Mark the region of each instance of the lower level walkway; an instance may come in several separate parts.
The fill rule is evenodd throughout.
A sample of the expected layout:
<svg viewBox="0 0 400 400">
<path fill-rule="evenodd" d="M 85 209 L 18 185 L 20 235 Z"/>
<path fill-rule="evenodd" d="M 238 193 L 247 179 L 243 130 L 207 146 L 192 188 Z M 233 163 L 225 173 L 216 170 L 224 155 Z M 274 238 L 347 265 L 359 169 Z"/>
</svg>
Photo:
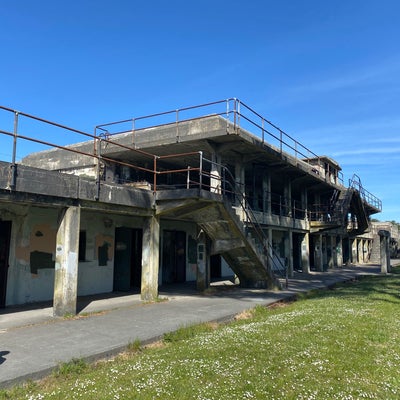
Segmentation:
<svg viewBox="0 0 400 400">
<path fill-rule="evenodd" d="M 34 308 L 20 307 L 6 309 L 0 312 L 0 389 L 30 379 L 37 379 L 44 376 L 60 363 L 69 361 L 75 358 L 82 358 L 90 361 L 113 355 L 123 350 L 130 343 L 139 340 L 143 343 L 148 343 L 161 338 L 165 333 L 176 330 L 180 327 L 207 321 L 226 321 L 243 311 L 259 305 L 266 305 L 295 296 L 298 293 L 330 286 L 337 282 L 351 280 L 360 275 L 381 273 L 378 265 L 365 265 L 332 269 L 324 273 L 314 272 L 307 274 L 296 273 L 295 277 L 289 280 L 289 287 L 279 291 L 268 291 L 264 289 L 244 289 L 236 287 L 228 281 L 215 284 L 204 294 L 199 294 L 191 284 L 160 289 L 159 297 L 163 301 L 147 304 L 140 301 L 139 293 L 120 296 L 113 295 L 107 298 L 85 298 L 78 305 L 79 313 L 76 318 L 52 318 L 52 309 L 49 304 Z"/>
</svg>

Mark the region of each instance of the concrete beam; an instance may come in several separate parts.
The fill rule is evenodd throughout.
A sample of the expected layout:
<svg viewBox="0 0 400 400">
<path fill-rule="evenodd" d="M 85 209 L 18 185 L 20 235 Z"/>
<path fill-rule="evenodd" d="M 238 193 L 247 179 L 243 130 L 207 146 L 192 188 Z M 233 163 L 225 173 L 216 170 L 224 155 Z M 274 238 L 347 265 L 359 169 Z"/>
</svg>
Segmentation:
<svg viewBox="0 0 400 400">
<path fill-rule="evenodd" d="M 80 226 L 80 207 L 70 207 L 63 212 L 57 233 L 56 242 L 55 280 L 54 285 L 54 295 L 53 310 L 54 316 L 63 316 L 67 314 L 76 315 L 78 273 L 79 234 Z"/>
</svg>

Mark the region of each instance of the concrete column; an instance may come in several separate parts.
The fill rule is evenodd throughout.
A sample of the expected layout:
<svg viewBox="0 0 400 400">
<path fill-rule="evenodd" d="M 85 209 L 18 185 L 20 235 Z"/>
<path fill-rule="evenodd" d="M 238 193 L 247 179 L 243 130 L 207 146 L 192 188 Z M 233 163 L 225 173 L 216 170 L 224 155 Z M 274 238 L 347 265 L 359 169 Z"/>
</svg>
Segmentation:
<svg viewBox="0 0 400 400">
<path fill-rule="evenodd" d="M 151 216 L 146 218 L 144 222 L 143 231 L 142 260 L 141 296 L 141 299 L 145 301 L 153 301 L 157 299 L 158 295 L 158 284 L 160 240 L 160 226 L 159 217 L 155 216 Z"/>
<path fill-rule="evenodd" d="M 380 240 L 380 256 L 381 272 L 385 274 L 389 272 L 391 272 L 390 255 L 390 232 L 385 230 L 380 230 L 378 233 Z"/>
<path fill-rule="evenodd" d="M 363 239 L 356 239 L 357 241 L 357 261 L 359 264 L 363 264 L 364 263 L 363 254 Z"/>
<path fill-rule="evenodd" d="M 245 172 L 242 160 L 239 160 L 235 165 L 235 178 L 236 190 L 239 190 L 242 194 L 245 199 Z"/>
<path fill-rule="evenodd" d="M 57 233 L 56 240 L 55 278 L 54 285 L 53 310 L 54 316 L 63 316 L 67 314 L 76 315 L 78 274 L 79 235 L 80 227 L 80 207 L 70 207 L 63 212 Z"/>
<path fill-rule="evenodd" d="M 293 277 L 293 263 L 294 265 L 293 256 L 293 235 L 291 230 L 289 230 L 285 235 L 284 243 L 285 251 L 285 262 L 286 266 L 288 269 L 288 275 L 289 277 Z"/>
<path fill-rule="evenodd" d="M 338 267 L 342 267 L 343 265 L 343 250 L 342 237 L 340 236 L 338 236 L 336 240 L 336 262 Z"/>
<path fill-rule="evenodd" d="M 328 236 L 327 239 L 327 243 L 328 251 L 327 249 L 328 255 L 328 268 L 333 268 L 335 265 L 335 248 L 336 248 L 334 240 L 336 238 L 333 236 Z"/>
<path fill-rule="evenodd" d="M 215 152 L 213 150 L 212 155 L 212 162 L 211 169 L 210 174 L 211 172 L 210 187 L 210 191 L 214 193 L 221 193 L 221 186 L 222 188 L 221 179 L 221 165 L 220 167 L 221 160 L 221 156 Z"/>
<path fill-rule="evenodd" d="M 353 264 L 357 264 L 358 262 L 358 243 L 356 238 L 354 239 L 350 239 L 351 247 L 351 261 Z"/>
<path fill-rule="evenodd" d="M 305 212 L 304 219 L 307 220 L 308 220 L 307 209 L 308 211 L 308 199 L 307 190 L 308 189 L 304 188 L 301 193 L 301 208 L 306 211 Z"/>
<path fill-rule="evenodd" d="M 202 291 L 206 290 L 210 285 L 210 272 L 209 251 L 207 242 L 207 238 L 203 231 L 201 232 L 198 239 L 197 246 L 197 277 L 196 282 L 197 290 Z"/>
<path fill-rule="evenodd" d="M 323 258 L 322 239 L 322 235 L 320 234 L 315 236 L 315 252 L 314 257 L 315 267 L 317 271 L 323 271 Z"/>
<path fill-rule="evenodd" d="M 287 180 L 284 187 L 284 199 L 285 209 L 284 216 L 292 217 L 292 185 L 290 180 Z"/>
<path fill-rule="evenodd" d="M 310 272 L 310 264 L 309 243 L 309 233 L 305 233 L 302 240 L 301 245 L 301 265 L 303 273 L 305 273 L 309 274 Z"/>
<path fill-rule="evenodd" d="M 269 173 L 265 173 L 263 176 L 262 188 L 263 190 L 263 212 L 267 214 L 267 215 L 271 215 L 271 178 Z"/>
</svg>

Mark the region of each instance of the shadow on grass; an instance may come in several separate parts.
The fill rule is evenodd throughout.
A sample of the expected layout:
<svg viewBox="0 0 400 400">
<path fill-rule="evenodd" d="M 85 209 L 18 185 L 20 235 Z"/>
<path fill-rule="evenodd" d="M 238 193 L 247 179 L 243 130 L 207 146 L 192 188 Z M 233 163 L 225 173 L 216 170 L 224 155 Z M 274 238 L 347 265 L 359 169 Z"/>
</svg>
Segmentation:
<svg viewBox="0 0 400 400">
<path fill-rule="evenodd" d="M 317 289 L 304 293 L 299 294 L 298 299 L 312 299 L 330 297 L 334 296 L 335 297 L 346 298 L 363 297 L 369 300 L 377 300 L 400 304 L 400 267 L 395 267 L 390 274 L 374 276 L 368 275 L 360 276 L 350 281 L 335 284 L 327 289 Z"/>
</svg>

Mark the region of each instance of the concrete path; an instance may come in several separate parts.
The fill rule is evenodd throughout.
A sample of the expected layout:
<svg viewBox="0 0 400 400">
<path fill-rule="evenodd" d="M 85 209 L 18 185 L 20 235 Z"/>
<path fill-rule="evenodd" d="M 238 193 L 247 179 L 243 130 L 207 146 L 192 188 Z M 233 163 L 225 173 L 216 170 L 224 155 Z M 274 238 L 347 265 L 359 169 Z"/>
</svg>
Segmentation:
<svg viewBox="0 0 400 400">
<path fill-rule="evenodd" d="M 143 305 L 138 294 L 87 301 L 79 304 L 80 311 L 79 318 L 69 319 L 52 318 L 52 307 L 7 309 L 0 312 L 0 389 L 30 379 L 37 379 L 46 375 L 60 363 L 69 361 L 75 358 L 82 358 L 89 361 L 113 355 L 123 350 L 130 343 L 139 340 L 143 343 L 149 343 L 162 337 L 164 333 L 176 330 L 180 327 L 207 321 L 224 321 L 232 319 L 236 314 L 259 305 L 266 305 L 295 296 L 298 293 L 329 286 L 337 282 L 351 280 L 358 275 L 379 274 L 381 270 L 375 265 L 333 269 L 323 273 L 314 272 L 308 275 L 299 273 L 294 278 L 289 280 L 289 288 L 278 292 L 230 287 L 227 281 L 224 287 L 212 287 L 208 295 L 198 294 L 192 285 L 176 286 L 160 291 L 160 297 L 167 300 Z"/>
</svg>

